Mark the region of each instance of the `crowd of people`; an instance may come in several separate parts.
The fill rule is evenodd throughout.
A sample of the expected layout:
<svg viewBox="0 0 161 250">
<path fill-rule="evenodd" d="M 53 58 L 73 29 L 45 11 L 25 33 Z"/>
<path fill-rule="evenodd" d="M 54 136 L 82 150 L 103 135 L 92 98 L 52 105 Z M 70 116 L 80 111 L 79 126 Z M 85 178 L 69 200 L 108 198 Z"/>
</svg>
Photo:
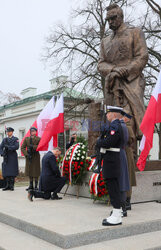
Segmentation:
<svg viewBox="0 0 161 250">
<path fill-rule="evenodd" d="M 26 161 L 25 170 L 25 175 L 29 177 L 29 186 L 26 190 L 28 191 L 28 197 L 30 201 L 33 201 L 33 197 L 37 198 L 52 199 L 58 199 L 62 198 L 57 195 L 65 184 L 65 177 L 61 177 L 61 173 L 57 164 L 56 159 L 61 153 L 61 148 L 57 147 L 45 154 L 42 159 L 42 169 L 40 172 L 40 154 L 36 150 L 40 141 L 40 137 L 36 136 L 37 130 L 35 127 L 30 127 L 30 136 L 25 138 L 21 146 L 21 150 L 24 156 Z M 0 145 L 0 154 L 3 158 L 2 169 L 2 173 L 3 179 L 0 183 L 2 190 L 5 191 L 9 190 L 14 191 L 14 186 L 15 178 L 18 174 L 18 156 L 16 150 L 20 149 L 19 148 L 19 141 L 17 137 L 13 136 L 14 129 L 9 126 L 6 130 L 7 136 L 3 139 Z M 38 180 L 40 176 L 39 187 L 38 189 Z"/>
<path fill-rule="evenodd" d="M 96 146 L 102 155 L 103 161 L 102 173 L 107 187 L 113 209 L 110 216 L 102 221 L 102 225 L 108 226 L 109 225 L 117 225 L 122 223 L 122 216 L 127 216 L 127 210 L 131 209 L 131 204 L 130 202 L 132 190 L 132 186 L 136 185 L 135 170 L 135 164 L 133 150 L 134 135 L 130 123 L 132 116 L 121 109 L 123 108 L 112 106 L 107 106 L 107 111 L 106 116 L 110 125 L 104 129 L 104 133 L 97 139 Z M 28 199 L 33 202 L 33 198 L 54 199 L 61 199 L 58 194 L 66 183 L 66 178 L 61 175 L 56 159 L 60 156 L 61 150 L 58 146 L 45 154 L 42 159 L 42 169 L 40 169 L 40 154 L 36 150 L 40 141 L 40 137 L 36 136 L 38 130 L 34 127 L 30 127 L 30 136 L 25 138 L 21 146 L 21 150 L 26 160 L 25 173 L 29 178 L 29 185 L 27 189 L 28 193 Z M 9 126 L 6 130 L 7 135 L 0 144 L 0 153 L 3 157 L 2 170 L 2 174 L 4 179 L 3 184 L 3 191 L 9 190 L 14 191 L 14 182 L 15 178 L 18 174 L 18 158 L 16 150 L 19 148 L 19 141 L 17 137 L 13 136 L 14 129 Z M 70 141 L 66 146 L 66 150 L 75 143 L 77 135 L 76 134 L 72 134 Z M 39 187 L 38 186 L 38 180 L 40 176 Z"/>
</svg>

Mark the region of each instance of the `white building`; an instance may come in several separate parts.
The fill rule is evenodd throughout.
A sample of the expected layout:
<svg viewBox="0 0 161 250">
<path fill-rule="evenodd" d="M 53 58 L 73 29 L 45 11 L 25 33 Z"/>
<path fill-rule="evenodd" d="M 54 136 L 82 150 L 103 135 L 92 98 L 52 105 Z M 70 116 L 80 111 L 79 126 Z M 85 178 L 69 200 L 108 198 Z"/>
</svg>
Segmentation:
<svg viewBox="0 0 161 250">
<path fill-rule="evenodd" d="M 81 134 L 87 138 L 88 132 L 88 128 L 84 126 L 83 130 L 81 125 L 83 121 L 87 116 L 87 110 L 86 108 L 82 114 L 82 107 L 83 105 L 74 107 L 77 100 L 77 103 L 88 96 L 84 96 L 79 92 L 75 91 L 70 88 L 66 87 L 60 88 L 56 88 L 58 81 L 63 80 L 65 81 L 65 77 L 58 78 L 51 80 L 51 90 L 42 94 L 36 95 L 36 88 L 29 87 L 29 88 L 22 90 L 21 94 L 22 96 L 22 100 L 11 103 L 0 107 L 0 143 L 5 135 L 5 127 L 13 127 L 15 131 L 14 130 L 14 135 L 18 137 L 20 142 L 35 120 L 50 99 L 54 96 L 56 97 L 62 93 L 64 93 L 64 105 L 65 127 L 65 134 L 59 134 L 58 141 L 59 147 L 63 148 L 69 140 L 70 133 L 76 132 L 78 135 Z M 21 155 L 20 148 L 18 151 L 19 161 L 19 165 L 20 169 L 24 167 L 25 162 L 24 159 Z M 2 157 L 0 157 L 0 166 L 2 161 Z"/>
</svg>

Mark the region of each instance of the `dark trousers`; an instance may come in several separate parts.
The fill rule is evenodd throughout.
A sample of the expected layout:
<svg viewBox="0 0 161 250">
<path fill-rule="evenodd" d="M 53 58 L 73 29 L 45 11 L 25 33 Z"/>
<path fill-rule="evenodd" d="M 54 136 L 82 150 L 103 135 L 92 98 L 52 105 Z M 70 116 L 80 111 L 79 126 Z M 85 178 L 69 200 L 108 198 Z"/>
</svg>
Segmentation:
<svg viewBox="0 0 161 250">
<path fill-rule="evenodd" d="M 50 199 L 51 197 L 51 192 L 37 191 L 33 191 L 34 197 L 37 198 Z"/>
<path fill-rule="evenodd" d="M 126 191 L 121 191 L 120 194 L 121 203 L 125 203 L 126 201 Z"/>
<path fill-rule="evenodd" d="M 52 190 L 55 194 L 59 193 L 65 184 L 66 181 L 66 177 L 60 177 L 62 178 L 55 179 L 54 183 L 55 185 L 54 184 L 55 188 L 56 189 Z"/>
<path fill-rule="evenodd" d="M 54 188 L 50 189 L 50 186 L 48 191 L 34 191 L 33 193 L 35 198 L 37 198 L 50 199 L 51 195 L 51 191 L 52 192 L 56 194 L 59 193 L 65 184 L 66 180 L 66 177 L 61 177 L 59 178 L 54 180 Z"/>
<path fill-rule="evenodd" d="M 120 207 L 120 195 L 119 182 L 117 178 L 106 178 L 106 180 L 105 180 L 108 191 L 110 198 L 111 203 L 114 208 L 116 209 L 120 209 L 121 205 Z"/>
</svg>

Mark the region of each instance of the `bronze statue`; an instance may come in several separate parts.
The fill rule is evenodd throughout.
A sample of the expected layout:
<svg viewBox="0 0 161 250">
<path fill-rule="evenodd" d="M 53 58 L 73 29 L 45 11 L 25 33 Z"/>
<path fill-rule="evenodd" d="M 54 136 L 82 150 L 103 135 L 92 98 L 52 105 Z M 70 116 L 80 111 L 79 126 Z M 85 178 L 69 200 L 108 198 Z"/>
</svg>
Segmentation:
<svg viewBox="0 0 161 250">
<path fill-rule="evenodd" d="M 140 124 L 144 114 L 145 109 L 144 108 L 143 98 L 145 86 L 145 81 L 142 72 L 148 60 L 148 52 L 143 31 L 137 27 L 131 27 L 124 23 L 123 18 L 123 12 L 121 8 L 116 4 L 111 4 L 107 9 L 107 20 L 109 24 L 109 28 L 112 30 L 112 34 L 102 39 L 101 44 L 100 52 L 100 56 L 98 64 L 98 69 L 101 75 L 105 77 L 105 103 L 108 105 L 120 106 L 133 115 L 134 119 L 134 123 L 133 125 L 136 136 L 140 136 L 141 131 L 139 129 Z"/>
</svg>

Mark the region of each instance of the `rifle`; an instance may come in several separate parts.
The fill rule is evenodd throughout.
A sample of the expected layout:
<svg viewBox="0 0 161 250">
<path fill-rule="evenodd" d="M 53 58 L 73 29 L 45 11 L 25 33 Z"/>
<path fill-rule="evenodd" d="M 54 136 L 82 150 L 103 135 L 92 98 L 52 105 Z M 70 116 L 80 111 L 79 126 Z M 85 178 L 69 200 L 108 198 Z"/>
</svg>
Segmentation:
<svg viewBox="0 0 161 250">
<path fill-rule="evenodd" d="M 95 168 L 93 172 L 96 173 L 100 173 L 101 167 L 102 167 L 101 164 L 103 159 L 103 155 L 105 155 L 100 152 L 100 147 L 99 149 L 96 145 L 95 147 L 95 151 L 96 151 L 95 155 L 92 155 L 91 158 L 95 158 L 96 156 L 96 159 L 94 165 Z M 99 139 L 103 139 L 105 134 L 106 134 L 106 130 L 105 126 L 101 128 L 101 134 L 99 138 Z"/>
<path fill-rule="evenodd" d="M 8 140 L 6 136 L 4 140 L 3 154 L 3 159 L 4 159 L 3 161 L 6 165 L 8 158 Z"/>
<path fill-rule="evenodd" d="M 33 145 L 32 139 L 30 136 L 30 144 L 28 149 L 27 150 L 27 157 L 29 161 L 29 164 L 31 164 L 32 160 L 33 152 L 34 154 Z"/>
<path fill-rule="evenodd" d="M 94 165 L 95 169 L 92 171 L 95 173 L 100 173 L 101 167 L 101 163 L 103 158 L 101 153 L 100 152 L 100 151 L 97 147 L 96 149 L 96 154 L 91 156 L 91 158 L 95 158 L 96 157 Z"/>
</svg>

